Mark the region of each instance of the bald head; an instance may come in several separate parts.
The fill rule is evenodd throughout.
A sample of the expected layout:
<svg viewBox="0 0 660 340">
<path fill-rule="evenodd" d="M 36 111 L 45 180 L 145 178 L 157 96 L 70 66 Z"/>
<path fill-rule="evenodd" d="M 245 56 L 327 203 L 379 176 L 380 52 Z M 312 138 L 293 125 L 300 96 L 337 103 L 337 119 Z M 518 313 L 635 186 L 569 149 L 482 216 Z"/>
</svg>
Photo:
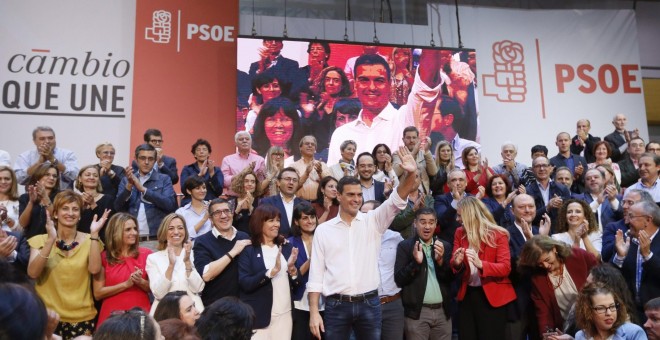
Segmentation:
<svg viewBox="0 0 660 340">
<path fill-rule="evenodd" d="M 527 194 L 518 194 L 514 199 L 512 203 L 513 209 L 512 208 L 516 221 L 516 223 L 520 225 L 523 220 L 531 225 L 532 221 L 533 221 L 536 214 L 536 209 L 535 202 L 533 197 Z"/>
</svg>

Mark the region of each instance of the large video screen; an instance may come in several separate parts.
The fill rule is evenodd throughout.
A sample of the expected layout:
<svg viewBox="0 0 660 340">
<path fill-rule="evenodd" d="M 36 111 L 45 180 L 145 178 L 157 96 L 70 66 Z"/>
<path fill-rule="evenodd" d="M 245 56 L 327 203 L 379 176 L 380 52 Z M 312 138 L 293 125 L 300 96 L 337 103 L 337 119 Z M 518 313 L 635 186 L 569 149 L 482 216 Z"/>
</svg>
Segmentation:
<svg viewBox="0 0 660 340">
<path fill-rule="evenodd" d="M 473 49 L 459 49 L 363 44 L 313 40 L 285 40 L 267 37 L 240 37 L 238 41 L 237 131 L 246 130 L 252 134 L 254 150 L 264 157 L 272 146 L 281 146 L 290 161 L 299 157 L 299 140 L 307 134 L 317 138 L 317 158 L 331 165 L 340 161 L 340 144 L 347 139 L 357 142 L 356 155 L 362 152 L 372 152 L 376 145 L 384 143 L 393 151 L 403 143 L 403 130 L 408 126 L 417 126 L 421 140 L 431 140 L 422 144 L 434 153 L 437 143 L 444 140 L 451 141 L 456 138 L 479 141 L 479 121 L 476 97 L 476 55 Z"/>
</svg>

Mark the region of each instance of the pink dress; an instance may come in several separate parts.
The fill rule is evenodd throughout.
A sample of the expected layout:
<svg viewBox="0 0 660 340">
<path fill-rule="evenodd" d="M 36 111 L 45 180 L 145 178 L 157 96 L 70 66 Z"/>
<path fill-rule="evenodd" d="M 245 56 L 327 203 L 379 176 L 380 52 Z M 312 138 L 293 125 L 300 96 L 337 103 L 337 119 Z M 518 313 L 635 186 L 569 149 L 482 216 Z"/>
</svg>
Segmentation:
<svg viewBox="0 0 660 340">
<path fill-rule="evenodd" d="M 120 310 L 129 310 L 134 307 L 140 307 L 148 314 L 151 306 L 147 292 L 135 285 L 133 286 L 117 294 L 104 299 L 99 315 L 97 328 L 108 318 L 113 311 Z M 148 255 L 153 252 L 149 249 L 139 247 L 139 254 L 137 258 L 128 257 L 124 258 L 122 263 L 111 265 L 107 262 L 106 255 L 106 250 L 101 253 L 102 260 L 102 264 L 105 275 L 105 286 L 113 286 L 125 282 L 135 270 L 135 266 L 141 269 L 143 273 L 143 279 L 148 279 L 146 268 L 146 260 Z"/>
</svg>

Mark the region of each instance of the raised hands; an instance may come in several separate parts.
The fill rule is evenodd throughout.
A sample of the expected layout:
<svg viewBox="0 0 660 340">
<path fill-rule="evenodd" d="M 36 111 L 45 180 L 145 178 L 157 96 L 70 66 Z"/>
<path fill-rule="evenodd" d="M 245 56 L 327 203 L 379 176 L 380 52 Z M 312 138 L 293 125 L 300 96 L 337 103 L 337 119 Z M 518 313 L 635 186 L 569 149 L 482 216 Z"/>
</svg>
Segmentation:
<svg viewBox="0 0 660 340">
<path fill-rule="evenodd" d="M 405 146 L 401 146 L 398 151 L 401 161 L 401 168 L 405 170 L 408 174 L 413 175 L 417 170 L 417 165 L 414 158 L 413 158 L 412 154 Z"/>
<path fill-rule="evenodd" d="M 175 248 L 172 246 L 168 246 L 167 249 L 168 260 L 170 265 L 174 265 L 176 262 L 176 255 Z"/>
<path fill-rule="evenodd" d="M 94 235 L 98 235 L 99 232 L 107 220 L 108 217 L 110 212 L 110 209 L 106 209 L 100 219 L 97 220 L 98 216 L 95 214 L 93 218 L 92 222 L 90 226 L 90 234 Z"/>
<path fill-rule="evenodd" d="M 539 226 L 539 234 L 542 235 L 549 236 L 551 227 L 551 220 L 548 214 L 544 213 Z"/>
<path fill-rule="evenodd" d="M 465 249 L 463 248 L 458 248 L 454 253 L 453 257 L 453 261 L 452 263 L 454 267 L 460 267 L 462 264 L 465 258 Z"/>
<path fill-rule="evenodd" d="M 16 248 L 18 244 L 18 240 L 13 235 L 8 235 L 5 231 L 0 228 L 0 258 L 5 258 L 11 255 Z"/>
<path fill-rule="evenodd" d="M 54 241 L 55 241 L 57 237 L 57 233 L 53 219 L 52 219 L 50 214 L 47 209 L 46 212 L 46 229 L 48 237 L 49 240 Z"/>
<path fill-rule="evenodd" d="M 251 245 L 251 240 L 247 239 L 243 239 L 245 240 L 237 240 L 234 246 L 230 251 L 232 257 L 235 257 L 239 255 L 247 245 Z"/>
<path fill-rule="evenodd" d="M 281 250 L 281 246 L 278 246 L 278 251 L 275 262 L 275 263 L 272 269 L 271 267 L 271 272 L 270 277 L 273 278 L 278 274 L 281 269 L 281 259 L 282 255 Z"/>
<path fill-rule="evenodd" d="M 475 250 L 471 249 L 467 249 L 466 248 L 465 253 L 470 264 L 475 266 L 476 268 L 481 269 L 482 269 L 482 261 L 479 259 L 478 254 Z"/>
<path fill-rule="evenodd" d="M 623 231 L 621 230 L 617 230 L 615 237 L 615 248 L 618 256 L 621 257 L 625 257 L 628 253 L 630 246 L 630 237 L 625 236 Z M 641 248 L 640 246 L 640 250 L 641 252 Z"/>
<path fill-rule="evenodd" d="M 443 243 L 439 240 L 435 240 L 434 245 L 433 243 L 434 255 L 435 262 L 441 265 L 443 261 L 444 252 L 444 250 L 445 252 Z"/>
<path fill-rule="evenodd" d="M 184 255 L 183 261 L 186 263 L 190 262 L 190 258 L 192 249 L 192 243 L 189 238 L 183 245 Z"/>
<path fill-rule="evenodd" d="M 291 254 L 288 260 L 287 261 L 287 272 L 288 272 L 290 276 L 296 276 L 297 274 L 297 269 L 295 265 L 299 251 L 298 252 L 298 248 L 294 247 L 293 246 Z"/>
<path fill-rule="evenodd" d="M 647 230 L 641 230 L 638 232 L 639 250 L 641 255 L 645 257 L 649 256 L 651 251 L 650 248 L 651 244 L 651 240 L 650 235 L 645 231 Z"/>
<path fill-rule="evenodd" d="M 523 219 L 521 219 L 520 224 L 521 228 L 526 240 L 528 240 L 532 238 L 533 236 L 532 229 L 528 222 Z"/>
<path fill-rule="evenodd" d="M 415 261 L 419 264 L 420 264 L 423 262 L 424 256 L 421 243 L 418 241 L 416 241 L 414 246 L 413 249 L 413 257 Z"/>
</svg>

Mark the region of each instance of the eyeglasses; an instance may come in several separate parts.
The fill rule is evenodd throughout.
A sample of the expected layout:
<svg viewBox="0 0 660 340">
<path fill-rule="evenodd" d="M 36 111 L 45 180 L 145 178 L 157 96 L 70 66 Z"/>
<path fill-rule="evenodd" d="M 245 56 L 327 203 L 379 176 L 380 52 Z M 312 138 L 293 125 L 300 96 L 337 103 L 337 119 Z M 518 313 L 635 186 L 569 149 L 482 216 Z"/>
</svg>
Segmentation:
<svg viewBox="0 0 660 340">
<path fill-rule="evenodd" d="M 163 139 L 151 139 L 150 138 L 149 143 L 156 144 L 162 144 L 164 142 Z"/>
<path fill-rule="evenodd" d="M 102 152 L 101 153 L 101 154 L 106 155 L 115 155 L 115 152 L 113 151 L 104 151 Z"/>
<path fill-rule="evenodd" d="M 285 182 L 299 183 L 299 179 L 297 178 L 289 177 L 286 177 L 279 179 Z"/>
<path fill-rule="evenodd" d="M 533 168 L 540 169 L 544 169 L 549 167 L 549 165 L 547 164 L 536 164 L 538 165 L 534 165 Z"/>
<path fill-rule="evenodd" d="M 210 214 L 214 217 L 216 217 L 224 215 L 230 216 L 231 214 L 231 210 L 229 209 L 221 209 L 214 211 Z"/>
<path fill-rule="evenodd" d="M 146 162 L 150 163 L 155 161 L 155 159 L 154 157 L 140 156 L 136 158 L 142 162 Z"/>
<path fill-rule="evenodd" d="M 631 219 L 633 219 L 639 217 L 647 217 L 647 215 L 638 215 L 628 214 L 628 218 Z"/>
<path fill-rule="evenodd" d="M 278 157 L 283 157 L 284 155 L 284 153 L 272 153 L 271 156 Z"/>
<path fill-rule="evenodd" d="M 592 308 L 596 313 L 601 314 L 605 314 L 608 310 L 612 313 L 616 312 L 618 310 L 619 306 L 618 304 L 612 304 L 614 305 L 606 306 L 597 306 Z"/>
</svg>

